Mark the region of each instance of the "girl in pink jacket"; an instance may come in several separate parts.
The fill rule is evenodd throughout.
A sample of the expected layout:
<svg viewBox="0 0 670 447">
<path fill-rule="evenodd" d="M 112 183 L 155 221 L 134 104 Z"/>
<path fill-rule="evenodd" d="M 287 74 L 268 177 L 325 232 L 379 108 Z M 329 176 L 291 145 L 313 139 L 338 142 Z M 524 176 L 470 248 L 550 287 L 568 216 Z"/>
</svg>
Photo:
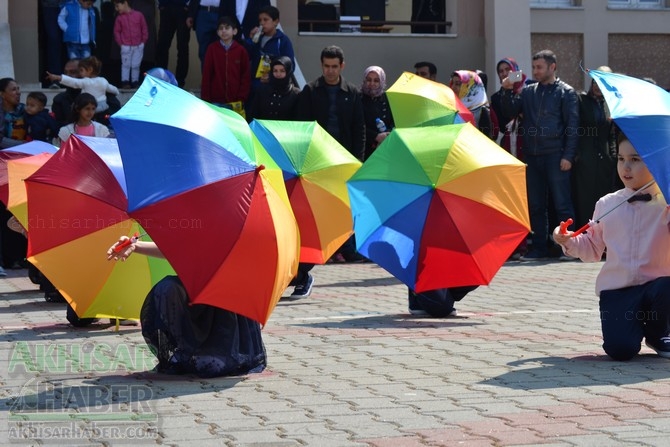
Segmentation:
<svg viewBox="0 0 670 447">
<path fill-rule="evenodd" d="M 144 45 L 148 39 L 148 28 L 143 14 L 131 8 L 127 0 L 114 0 L 114 5 L 118 14 L 114 26 L 114 34 L 115 40 L 121 49 L 121 70 L 122 88 L 137 88 L 139 81 L 140 67 L 143 56 Z"/>
</svg>

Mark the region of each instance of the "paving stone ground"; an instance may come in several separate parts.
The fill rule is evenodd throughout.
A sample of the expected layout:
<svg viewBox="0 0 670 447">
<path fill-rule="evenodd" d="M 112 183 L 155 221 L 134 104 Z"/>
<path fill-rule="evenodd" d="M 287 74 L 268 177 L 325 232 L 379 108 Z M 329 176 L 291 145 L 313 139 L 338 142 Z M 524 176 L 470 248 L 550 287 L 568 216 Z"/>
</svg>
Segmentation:
<svg viewBox="0 0 670 447">
<path fill-rule="evenodd" d="M 263 331 L 269 362 L 266 372 L 249 376 L 206 379 L 189 376 L 168 376 L 151 373 L 155 361 L 145 346 L 139 327 L 115 327 L 104 323 L 77 330 L 66 323 L 64 305 L 46 303 L 35 285 L 27 279 L 25 270 L 13 270 L 0 283 L 0 445 L 137 445 L 285 447 L 303 446 L 348 447 L 481 446 L 613 446 L 624 445 L 667 446 L 670 427 L 670 361 L 659 358 L 645 346 L 631 362 L 611 362 L 602 351 L 594 280 L 601 263 L 506 263 L 489 286 L 478 288 L 457 305 L 459 317 L 443 319 L 419 318 L 407 314 L 406 288 L 375 264 L 324 265 L 313 270 L 316 281 L 311 297 L 300 300 L 282 299 Z"/>
</svg>

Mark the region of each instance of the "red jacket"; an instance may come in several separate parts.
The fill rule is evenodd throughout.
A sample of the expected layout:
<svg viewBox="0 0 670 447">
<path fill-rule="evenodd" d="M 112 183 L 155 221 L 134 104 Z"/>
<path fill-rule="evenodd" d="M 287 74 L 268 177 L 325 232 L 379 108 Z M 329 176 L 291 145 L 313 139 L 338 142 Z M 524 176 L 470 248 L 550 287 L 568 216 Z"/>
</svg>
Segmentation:
<svg viewBox="0 0 670 447">
<path fill-rule="evenodd" d="M 203 66 L 201 93 L 201 99 L 211 103 L 222 104 L 238 101 L 245 102 L 249 96 L 251 83 L 250 64 L 248 53 L 242 45 L 235 41 L 231 45 L 227 51 L 220 41 L 214 41 L 207 49 Z"/>
<path fill-rule="evenodd" d="M 118 14 L 114 26 L 114 35 L 116 43 L 120 46 L 124 45 L 131 46 L 136 46 L 147 42 L 148 38 L 148 28 L 144 16 L 140 11 L 132 10 L 127 13 Z"/>
</svg>

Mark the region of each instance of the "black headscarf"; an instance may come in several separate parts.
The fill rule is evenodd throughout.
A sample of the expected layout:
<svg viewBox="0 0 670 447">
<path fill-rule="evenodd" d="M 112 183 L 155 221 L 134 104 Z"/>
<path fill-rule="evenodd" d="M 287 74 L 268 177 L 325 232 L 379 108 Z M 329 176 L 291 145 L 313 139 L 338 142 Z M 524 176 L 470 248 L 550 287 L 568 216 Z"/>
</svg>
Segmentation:
<svg viewBox="0 0 670 447">
<path fill-rule="evenodd" d="M 286 56 L 280 56 L 275 58 L 271 61 L 270 68 L 270 72 L 269 83 L 275 90 L 280 92 L 284 92 L 288 90 L 293 86 L 291 81 L 293 72 L 293 64 L 290 58 Z M 280 65 L 284 66 L 286 72 L 286 76 L 282 79 L 278 79 L 273 76 L 273 67 L 276 65 Z"/>
</svg>

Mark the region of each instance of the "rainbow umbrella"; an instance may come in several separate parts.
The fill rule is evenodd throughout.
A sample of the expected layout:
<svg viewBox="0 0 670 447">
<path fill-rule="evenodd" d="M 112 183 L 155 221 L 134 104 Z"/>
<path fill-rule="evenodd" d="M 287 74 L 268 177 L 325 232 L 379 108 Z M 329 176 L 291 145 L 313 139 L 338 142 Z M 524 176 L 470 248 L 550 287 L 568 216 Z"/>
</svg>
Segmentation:
<svg viewBox="0 0 670 447">
<path fill-rule="evenodd" d="M 101 317 L 138 319 L 144 298 L 155 283 L 166 275 L 174 274 L 166 260 L 133 255 L 125 262 L 111 262 L 106 260 L 105 252 L 120 235 L 131 235 L 144 230 L 126 214 L 127 202 L 123 169 L 116 141 L 112 139 L 73 136 L 41 167 L 25 180 L 28 200 L 28 258 L 59 290 L 80 317 Z"/>
<path fill-rule="evenodd" d="M 347 183 L 350 197 L 358 250 L 417 292 L 448 287 L 487 284 L 530 230 L 525 181 L 525 165 L 491 141 L 469 123 L 445 126 L 395 129 Z"/>
<path fill-rule="evenodd" d="M 589 74 L 597 83 L 609 108 L 611 117 L 628 138 L 644 161 L 659 186 L 666 200 L 670 200 L 670 93 L 659 87 L 644 80 L 620 74 L 604 72 L 596 70 L 588 70 Z"/>
<path fill-rule="evenodd" d="M 433 126 L 468 122 L 475 124 L 473 115 L 456 95 L 451 88 L 444 84 L 429 80 L 405 71 L 399 78 L 386 92 L 392 111 L 396 127 Z"/>
<path fill-rule="evenodd" d="M 293 211 L 299 227 L 301 244 L 300 261 L 306 263 L 324 264 L 353 233 L 353 227 L 346 182 L 362 164 L 331 136 L 317 122 L 254 120 L 250 126 L 262 144 L 281 168 Z"/>
<path fill-rule="evenodd" d="M 234 312 L 265 324 L 286 287 L 297 271 L 299 248 L 298 229 L 288 201 L 280 170 L 275 177 L 264 164 L 259 162 L 261 147 L 255 143 L 246 124 L 246 132 L 240 121 L 230 123 L 230 116 L 181 89 L 149 76 L 126 105 L 112 117 L 125 169 L 130 215 L 141 222 L 174 268 L 186 288 L 192 303 L 212 305 Z"/>
<path fill-rule="evenodd" d="M 7 208 L 26 230 L 28 227 L 27 198 L 26 187 L 24 181 L 45 163 L 53 155 L 50 153 L 42 153 L 40 154 L 19 158 L 7 161 L 8 193 Z"/>
<path fill-rule="evenodd" d="M 8 161 L 45 153 L 55 153 L 58 148 L 50 144 L 40 141 L 32 141 L 24 144 L 0 151 L 0 201 L 6 205 L 8 200 L 8 180 L 7 163 Z"/>
</svg>

